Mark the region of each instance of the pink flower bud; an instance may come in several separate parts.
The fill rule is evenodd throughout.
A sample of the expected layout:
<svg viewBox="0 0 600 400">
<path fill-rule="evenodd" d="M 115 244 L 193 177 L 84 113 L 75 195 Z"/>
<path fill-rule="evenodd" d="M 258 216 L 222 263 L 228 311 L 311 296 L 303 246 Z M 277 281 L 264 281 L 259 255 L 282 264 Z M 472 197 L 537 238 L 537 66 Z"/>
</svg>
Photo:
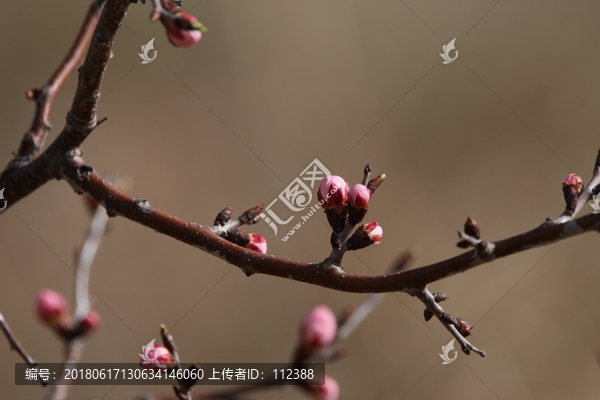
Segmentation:
<svg viewBox="0 0 600 400">
<path fill-rule="evenodd" d="M 86 316 L 81 322 L 79 327 L 81 334 L 86 334 L 91 332 L 95 330 L 100 325 L 101 319 L 98 313 L 94 310 L 90 310 Z"/>
<path fill-rule="evenodd" d="M 202 34 L 200 30 L 185 30 L 178 27 L 171 21 L 166 18 L 160 18 L 167 31 L 167 37 L 171 44 L 177 47 L 181 47 L 185 48 L 190 47 L 201 39 Z M 192 15 L 180 12 L 175 15 L 178 17 L 184 19 L 195 25 L 199 23 L 197 19 Z"/>
<path fill-rule="evenodd" d="M 319 305 L 312 309 L 310 313 L 304 317 L 300 325 L 299 334 L 301 346 L 308 351 L 312 351 L 320 349 L 327 346 L 332 343 L 336 336 L 337 332 L 337 322 L 335 317 L 330 308 L 324 305 Z"/>
<path fill-rule="evenodd" d="M 265 238 L 261 235 L 256 233 L 250 233 L 251 239 L 246 248 L 261 253 L 266 254 L 267 250 L 267 242 Z"/>
<path fill-rule="evenodd" d="M 325 210 L 334 208 L 341 210 L 348 198 L 349 186 L 340 176 L 327 176 L 322 179 L 318 191 L 318 197 L 320 204 L 321 202 Z"/>
<path fill-rule="evenodd" d="M 52 327 L 57 328 L 64 328 L 67 326 L 69 319 L 69 306 L 67 301 L 60 293 L 47 289 L 43 289 L 38 292 L 36 300 L 36 313 L 40 320 Z"/>
<path fill-rule="evenodd" d="M 361 184 L 356 184 L 349 192 L 348 197 L 349 203 L 354 207 L 358 209 L 364 208 L 368 206 L 371 196 L 371 192 L 367 188 L 367 187 Z"/>
<path fill-rule="evenodd" d="M 381 226 L 376 222 L 372 222 L 367 224 L 361 225 L 352 235 L 348 240 L 347 245 L 348 250 L 358 250 L 364 248 L 373 244 L 377 244 L 381 243 L 382 238 L 383 234 L 383 230 Z"/>
<path fill-rule="evenodd" d="M 382 238 L 383 234 L 383 230 L 381 226 L 376 222 L 374 222 L 363 225 L 363 228 L 368 235 L 371 240 L 372 240 L 372 244 L 377 244 L 381 243 Z"/>
<path fill-rule="evenodd" d="M 168 349 L 164 346 L 160 345 L 154 345 L 153 347 L 144 352 L 144 355 L 140 354 L 140 365 L 144 368 L 156 370 L 161 370 L 167 368 L 169 364 L 174 362 L 172 358 L 171 354 Z"/>
<path fill-rule="evenodd" d="M 566 186 L 571 186 L 576 189 L 577 193 L 580 193 L 583 187 L 583 183 L 581 177 L 576 174 L 570 174 L 568 178 L 562 182 L 562 186 L 563 188 Z"/>
<path fill-rule="evenodd" d="M 339 396 L 340 391 L 338 382 L 333 378 L 328 375 L 325 375 L 323 385 L 316 385 L 312 386 L 314 395 L 316 399 L 321 400 L 337 400 Z"/>
</svg>

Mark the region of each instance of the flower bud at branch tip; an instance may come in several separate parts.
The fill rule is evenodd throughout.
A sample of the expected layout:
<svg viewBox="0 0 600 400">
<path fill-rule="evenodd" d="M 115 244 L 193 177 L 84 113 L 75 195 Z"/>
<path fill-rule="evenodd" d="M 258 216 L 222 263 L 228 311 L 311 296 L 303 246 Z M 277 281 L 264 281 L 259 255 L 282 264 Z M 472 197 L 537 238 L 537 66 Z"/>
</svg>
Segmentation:
<svg viewBox="0 0 600 400">
<path fill-rule="evenodd" d="M 371 192 L 367 188 L 367 187 L 361 184 L 357 184 L 349 191 L 348 198 L 349 207 L 348 212 L 348 222 L 353 225 L 360 223 L 364 218 L 368 210 L 368 206 L 371 198 Z"/>
<path fill-rule="evenodd" d="M 371 191 L 372 195 L 383 182 L 386 177 L 386 174 L 382 174 L 377 177 L 371 180 L 367 185 L 367 188 Z"/>
<path fill-rule="evenodd" d="M 582 190 L 583 186 L 582 180 L 578 175 L 574 174 L 570 174 L 568 178 L 562 182 L 562 188 L 564 197 L 566 204 L 565 214 L 569 215 L 573 215 L 577 205 L 577 200 Z"/>
<path fill-rule="evenodd" d="M 332 343 L 336 336 L 337 332 L 337 322 L 335 317 L 330 308 L 324 305 L 319 305 L 314 308 L 305 316 L 300 325 L 299 334 L 300 342 L 301 346 L 305 351 L 310 352 L 321 349 Z"/>
<path fill-rule="evenodd" d="M 563 188 L 568 185 L 573 187 L 576 189 L 577 193 L 580 193 L 583 187 L 583 183 L 581 177 L 576 174 L 570 174 L 568 178 L 562 182 L 562 186 Z"/>
<path fill-rule="evenodd" d="M 350 205 L 358 209 L 368 207 L 371 197 L 371 192 L 367 188 L 367 187 L 361 184 L 357 184 L 349 191 L 348 198 Z"/>
<path fill-rule="evenodd" d="M 70 318 L 69 305 L 65 298 L 60 293 L 47 289 L 43 289 L 38 292 L 36 300 L 36 314 L 40 320 L 49 326 L 57 330 L 63 330 L 67 327 Z"/>
<path fill-rule="evenodd" d="M 167 37 L 170 43 L 175 46 L 185 48 L 190 47 L 201 39 L 202 34 L 200 30 L 201 29 L 201 25 L 196 18 L 191 15 L 180 12 L 174 15 L 176 17 L 173 21 L 167 17 L 163 16 L 160 19 L 167 31 Z"/>
</svg>

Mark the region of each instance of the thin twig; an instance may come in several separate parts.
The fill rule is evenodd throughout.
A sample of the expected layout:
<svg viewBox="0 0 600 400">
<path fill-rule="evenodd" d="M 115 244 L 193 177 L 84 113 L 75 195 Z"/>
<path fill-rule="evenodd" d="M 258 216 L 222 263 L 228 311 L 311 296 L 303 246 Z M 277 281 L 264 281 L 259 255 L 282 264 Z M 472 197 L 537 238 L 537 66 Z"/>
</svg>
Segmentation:
<svg viewBox="0 0 600 400">
<path fill-rule="evenodd" d="M 424 303 L 426 307 L 458 341 L 464 353 L 468 355 L 472 351 L 484 357 L 486 355 L 485 351 L 479 350 L 468 341 L 458 330 L 455 324 L 449 322 L 450 317 L 435 300 L 433 294 L 426 288 L 415 295 Z"/>
<path fill-rule="evenodd" d="M 76 268 L 77 274 L 75 281 L 75 311 L 72 326 L 77 327 L 90 311 L 89 288 L 89 283 L 92 265 L 96 254 L 105 232 L 108 221 L 108 217 L 105 211 L 102 207 L 98 206 L 95 211 L 91 221 L 82 247 L 78 255 Z M 65 342 L 66 353 L 62 371 L 64 372 L 67 368 L 75 368 L 82 355 L 84 347 L 84 340 L 80 337 L 75 337 Z M 50 390 L 46 398 L 48 400 L 63 400 L 67 398 L 70 387 L 69 382 L 64 375 L 57 380 L 57 384 L 51 386 Z M 116 182 L 116 177 L 111 177 L 112 180 Z"/>
<path fill-rule="evenodd" d="M 67 369 L 71 369 L 75 368 L 82 356 L 84 344 L 83 340 L 79 338 L 75 338 L 67 343 L 66 348 L 65 360 L 62 367 L 63 375 L 58 378 L 53 385 L 49 386 L 49 391 L 45 399 L 48 400 L 66 400 L 68 396 L 70 388 L 70 380 L 65 379 Z"/>
<path fill-rule="evenodd" d="M 4 334 L 10 345 L 10 349 L 16 351 L 23 360 L 31 368 L 35 368 L 38 364 L 33 359 L 27 352 L 24 348 L 20 342 L 13 333 L 8 323 L 0 312 L 0 329 Z M 38 378 L 42 386 L 46 386 L 48 382 L 44 381 L 38 374 Z"/>
<path fill-rule="evenodd" d="M 92 264 L 106 229 L 108 218 L 106 211 L 102 207 L 98 206 L 95 211 L 91 222 L 89 228 L 86 239 L 78 255 L 77 266 L 77 278 L 75 283 L 76 305 L 74 316 L 75 321 L 81 321 L 88 313 L 90 309 L 89 290 L 89 283 Z"/>
</svg>

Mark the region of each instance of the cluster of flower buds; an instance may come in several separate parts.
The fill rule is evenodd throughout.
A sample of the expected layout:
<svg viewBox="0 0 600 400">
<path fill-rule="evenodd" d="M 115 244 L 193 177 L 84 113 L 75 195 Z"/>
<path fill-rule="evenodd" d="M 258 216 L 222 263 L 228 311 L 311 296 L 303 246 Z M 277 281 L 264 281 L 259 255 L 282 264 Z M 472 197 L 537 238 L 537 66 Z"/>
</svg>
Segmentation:
<svg viewBox="0 0 600 400">
<path fill-rule="evenodd" d="M 206 28 L 192 15 L 181 12 L 178 6 L 174 3 L 170 1 L 164 2 L 164 6 L 168 13 L 164 13 L 160 15 L 160 20 L 166 29 L 168 39 L 173 46 L 186 48 L 190 47 L 196 43 L 201 39 L 202 33 Z"/>
<path fill-rule="evenodd" d="M 260 215 L 265 205 L 258 205 L 244 212 L 241 216 L 234 220 L 231 220 L 232 211 L 231 207 L 227 207 L 220 212 L 215 219 L 213 229 L 224 237 L 229 241 L 238 245 L 260 253 L 266 254 L 267 250 L 267 241 L 261 234 L 247 232 L 237 228 L 237 226 L 255 224 L 263 218 Z"/>
<path fill-rule="evenodd" d="M 60 293 L 47 289 L 43 289 L 39 291 L 36 300 L 35 313 L 41 321 L 53 330 L 61 337 L 67 340 L 87 334 L 95 330 L 99 325 L 101 320 L 99 315 L 95 310 L 90 310 L 82 320 L 75 323 L 72 322 L 69 305 L 66 299 Z"/>
<path fill-rule="evenodd" d="M 363 220 L 367 212 L 373 194 L 386 177 L 381 175 L 365 184 L 356 184 L 350 189 L 348 183 L 342 178 L 338 176 L 327 176 L 321 182 L 317 193 L 319 201 L 325 211 L 329 223 L 333 231 L 331 241 L 332 247 L 339 249 L 342 245 L 340 237 L 344 230 L 352 229 Z M 352 250 L 358 250 L 373 244 L 377 244 L 381 242 L 383 231 L 379 223 L 374 222 L 361 225 L 347 241 L 347 249 Z M 365 169 L 365 175 L 372 170 L 369 164 Z"/>
</svg>

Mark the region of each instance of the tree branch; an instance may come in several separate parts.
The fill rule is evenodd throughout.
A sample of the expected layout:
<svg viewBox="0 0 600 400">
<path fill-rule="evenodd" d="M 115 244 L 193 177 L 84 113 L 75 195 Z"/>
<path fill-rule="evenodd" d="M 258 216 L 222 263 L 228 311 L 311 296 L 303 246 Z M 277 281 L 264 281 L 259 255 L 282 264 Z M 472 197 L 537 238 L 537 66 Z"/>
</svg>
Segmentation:
<svg viewBox="0 0 600 400">
<path fill-rule="evenodd" d="M 58 137 L 41 155 L 30 162 L 20 166 L 10 165 L 0 176 L 0 188 L 5 188 L 4 196 L 9 207 L 53 178 L 59 178 L 61 165 L 65 159 L 81 153 L 78 148 L 97 125 L 96 109 L 100 96 L 100 88 L 105 70 L 112 53 L 112 47 L 116 33 L 127 11 L 129 4 L 129 0 L 107 0 L 94 32 L 84 64 L 79 70 L 79 80 L 71 109 L 68 114 L 66 125 Z M 86 22 L 95 25 L 96 19 L 86 18 Z M 103 3 L 99 0 L 93 0 L 92 9 L 96 3 Z M 54 101 L 54 97 L 45 101 Z"/>
<path fill-rule="evenodd" d="M 345 292 L 374 293 L 402 291 L 412 295 L 417 295 L 430 283 L 470 269 L 488 262 L 533 248 L 546 245 L 584 233 L 600 229 L 600 214 L 591 214 L 565 223 L 547 222 L 528 232 L 494 242 L 487 242 L 470 251 L 437 263 L 401 272 L 379 276 L 365 276 L 349 274 L 338 268 L 326 268 L 323 263 L 313 264 L 257 253 L 236 245 L 218 236 L 207 226 L 185 221 L 152 207 L 146 199 L 135 199 L 119 191 L 100 176 L 80 158 L 76 157 L 65 162 L 63 176 L 77 192 L 85 192 L 106 208 L 109 217 L 119 215 L 207 252 L 238 267 L 248 276 L 258 273 L 287 278 Z"/>
<path fill-rule="evenodd" d="M 35 158 L 43 146 L 47 134 L 51 127 L 49 119 L 56 97 L 71 74 L 79 65 L 84 56 L 89 42 L 96 27 L 106 0 L 93 0 L 75 41 L 64 59 L 45 85 L 39 89 L 33 89 L 26 92 L 27 99 L 36 101 L 36 107 L 32 123 L 22 140 L 18 152 L 6 168 L 9 169 L 22 166 Z"/>
</svg>

